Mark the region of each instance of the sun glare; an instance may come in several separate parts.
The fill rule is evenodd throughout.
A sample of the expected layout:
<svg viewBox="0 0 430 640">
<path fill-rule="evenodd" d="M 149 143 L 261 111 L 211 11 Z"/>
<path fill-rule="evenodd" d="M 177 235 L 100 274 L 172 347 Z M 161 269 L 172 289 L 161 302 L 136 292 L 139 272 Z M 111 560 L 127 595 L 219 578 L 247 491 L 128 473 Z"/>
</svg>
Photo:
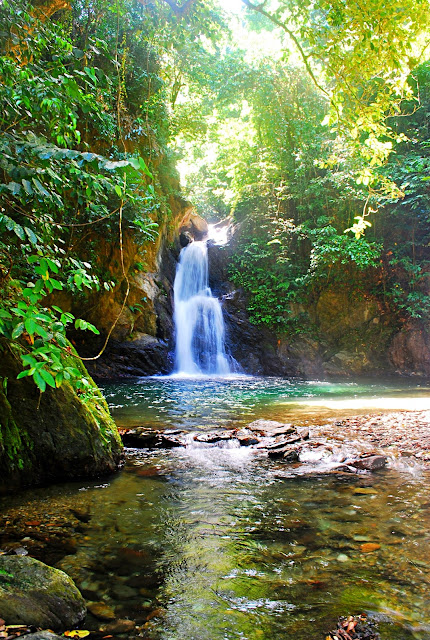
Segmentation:
<svg viewBox="0 0 430 640">
<path fill-rule="evenodd" d="M 244 6 L 241 0 L 218 0 L 219 5 L 226 11 L 232 13 L 237 14 L 242 10 Z"/>
</svg>

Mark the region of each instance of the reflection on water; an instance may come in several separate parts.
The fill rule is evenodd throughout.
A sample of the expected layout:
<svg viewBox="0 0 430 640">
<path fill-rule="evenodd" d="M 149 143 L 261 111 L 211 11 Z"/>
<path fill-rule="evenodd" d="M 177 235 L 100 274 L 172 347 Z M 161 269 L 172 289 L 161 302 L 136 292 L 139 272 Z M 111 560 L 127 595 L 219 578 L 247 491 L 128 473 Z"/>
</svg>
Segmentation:
<svg viewBox="0 0 430 640">
<path fill-rule="evenodd" d="M 276 419 L 299 422 L 319 420 L 337 415 L 341 412 L 343 416 L 378 410 L 419 409 L 430 408 L 430 387 L 426 384 L 417 384 L 407 381 L 379 383 L 371 382 L 347 382 L 291 381 L 281 378 L 260 378 L 248 376 L 237 376 L 213 378 L 201 377 L 191 378 L 173 377 L 146 378 L 130 383 L 120 383 L 105 385 L 104 392 L 117 423 L 126 426 L 143 424 L 156 427 L 169 425 L 194 429 L 211 429 L 219 427 L 236 427 L 256 418 Z"/>
<path fill-rule="evenodd" d="M 163 452 L 133 451 L 125 471 L 102 485 L 73 485 L 36 490 L 8 500 L 9 518 L 14 518 L 28 501 L 46 517 L 62 504 L 64 509 L 71 507 L 88 515 L 75 554 L 67 555 L 57 564 L 72 575 L 89 600 L 102 602 L 115 611 L 116 618 L 130 618 L 138 626 L 130 637 L 166 640 L 286 640 L 322 640 L 339 616 L 366 611 L 380 622 L 381 640 L 427 640 L 430 636 L 429 561 L 430 475 L 424 470 L 420 478 L 392 470 L 364 477 L 298 476 L 282 480 L 276 479 L 277 465 L 245 448 L 200 447 Z M 100 628 L 101 622 L 89 615 L 84 628 Z"/>
</svg>

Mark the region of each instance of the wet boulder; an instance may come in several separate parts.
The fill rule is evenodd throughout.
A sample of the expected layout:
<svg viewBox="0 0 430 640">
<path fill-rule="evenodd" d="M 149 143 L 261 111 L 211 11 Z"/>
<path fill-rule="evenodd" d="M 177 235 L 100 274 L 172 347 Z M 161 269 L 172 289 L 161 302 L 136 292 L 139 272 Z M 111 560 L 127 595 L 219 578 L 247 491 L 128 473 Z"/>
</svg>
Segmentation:
<svg viewBox="0 0 430 640">
<path fill-rule="evenodd" d="M 164 432 L 161 436 L 160 447 L 170 449 L 172 448 L 183 447 L 185 446 L 185 433 L 181 432 L 177 434 L 173 433 Z"/>
<path fill-rule="evenodd" d="M 387 458 L 382 455 L 378 455 L 368 455 L 360 458 L 352 463 L 350 464 L 357 469 L 368 471 L 375 471 L 379 470 L 383 468 L 387 465 Z"/>
<path fill-rule="evenodd" d="M 240 430 L 235 430 L 234 435 L 239 442 L 241 446 L 249 446 L 256 445 L 260 442 L 260 438 L 256 437 L 255 433 L 247 429 L 238 429 Z"/>
<path fill-rule="evenodd" d="M 268 454 L 269 458 L 275 459 L 282 458 L 286 462 L 295 462 L 299 460 L 299 455 L 302 448 L 295 446 L 282 444 L 282 446 L 276 448 L 272 448 L 268 449 Z"/>
<path fill-rule="evenodd" d="M 301 447 L 286 447 L 283 453 L 283 461 L 289 463 L 298 462 L 299 460 L 299 456 L 301 451 Z"/>
<path fill-rule="evenodd" d="M 121 436 L 124 446 L 136 448 L 172 448 L 185 446 L 186 442 L 186 432 L 179 429 L 153 430 L 149 427 L 139 426 L 123 431 Z"/>
<path fill-rule="evenodd" d="M 213 444 L 223 441 L 232 440 L 234 436 L 232 431 L 221 431 L 219 432 L 215 432 L 203 433 L 199 434 L 194 437 L 194 441 L 202 443 Z"/>
<path fill-rule="evenodd" d="M 180 245 L 183 249 L 185 247 L 192 242 L 193 242 L 193 238 L 189 231 L 184 231 L 180 233 L 179 240 Z"/>
<path fill-rule="evenodd" d="M 208 223 L 200 216 L 196 213 L 192 207 L 189 207 L 186 211 L 185 215 L 182 220 L 179 226 L 179 231 L 181 235 L 187 233 L 194 239 L 199 241 L 207 237 L 208 231 Z"/>
<path fill-rule="evenodd" d="M 268 437 L 273 437 L 281 435 L 291 434 L 296 433 L 296 427 L 290 424 L 286 424 L 272 420 L 258 419 L 249 424 L 247 428 L 252 432 L 256 432 Z"/>
<path fill-rule="evenodd" d="M 160 436 L 159 432 L 152 429 L 144 427 L 135 427 L 122 433 L 122 440 L 124 445 L 128 447 L 141 448 L 151 448 L 156 446 L 160 440 Z"/>
<path fill-rule="evenodd" d="M 82 478 L 95 477 L 114 472 L 122 462 L 122 446 L 117 428 L 110 415 L 106 401 L 71 348 L 71 354 L 67 358 L 67 364 L 78 369 L 83 378 L 88 380 L 87 395 L 82 394 L 66 380 L 59 389 L 48 386 L 42 395 L 30 377 L 16 379 L 22 368 L 20 357 L 24 352 L 23 347 L 0 338 L 0 358 L 3 378 L 7 379 L 7 387 L 0 389 L 0 494 L 10 492 L 23 487 Z"/>
<path fill-rule="evenodd" d="M 4 555 L 0 557 L 0 616 L 9 624 L 19 624 L 32 625 L 36 627 L 60 630 L 74 627 L 82 621 L 86 614 L 85 601 L 71 578 L 62 571 L 48 566 L 34 558 Z"/>
</svg>

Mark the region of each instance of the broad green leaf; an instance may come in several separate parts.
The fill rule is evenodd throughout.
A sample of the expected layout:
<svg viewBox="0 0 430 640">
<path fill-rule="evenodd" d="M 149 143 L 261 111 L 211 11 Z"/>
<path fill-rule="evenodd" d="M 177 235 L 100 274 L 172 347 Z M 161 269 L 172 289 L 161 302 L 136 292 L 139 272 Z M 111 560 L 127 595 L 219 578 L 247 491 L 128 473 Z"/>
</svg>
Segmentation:
<svg viewBox="0 0 430 640">
<path fill-rule="evenodd" d="M 15 234 L 23 241 L 24 241 L 26 236 L 24 230 L 21 225 L 17 224 L 15 224 L 14 229 Z"/>
<path fill-rule="evenodd" d="M 18 194 L 22 191 L 22 187 L 21 184 L 14 182 L 10 182 L 7 186 L 10 192 L 11 191 L 13 195 L 20 195 Z"/>
<path fill-rule="evenodd" d="M 51 271 L 52 271 L 57 274 L 59 271 L 59 267 L 55 261 L 49 258 L 45 258 L 46 263 Z"/>
<path fill-rule="evenodd" d="M 51 199 L 51 195 L 50 194 L 43 186 L 38 179 L 34 178 L 33 177 L 32 181 L 37 190 L 41 195 L 50 199 Z"/>
<path fill-rule="evenodd" d="M 145 162 L 143 158 L 139 156 L 138 160 L 139 162 L 139 166 L 142 172 L 144 173 L 152 179 L 154 177 L 153 176 Z"/>
<path fill-rule="evenodd" d="M 16 339 L 19 337 L 20 337 L 24 330 L 24 324 L 25 323 L 21 322 L 20 323 L 16 325 L 12 332 L 12 339 Z"/>
<path fill-rule="evenodd" d="M 35 371 L 33 375 L 34 382 L 35 382 L 40 391 L 44 392 L 46 389 L 46 383 L 39 372 L 40 371 Z"/>
<path fill-rule="evenodd" d="M 34 319 L 35 318 L 30 317 L 25 320 L 25 328 L 28 334 L 30 335 L 34 335 L 38 326 Z"/>
<path fill-rule="evenodd" d="M 54 378 L 50 372 L 43 368 L 40 369 L 40 374 L 44 381 L 50 386 L 54 388 L 56 387 L 55 379 Z"/>
<path fill-rule="evenodd" d="M 22 182 L 22 184 L 27 195 L 31 195 L 33 194 L 33 190 L 31 184 L 29 180 L 23 179 Z"/>
<path fill-rule="evenodd" d="M 62 283 L 52 278 L 51 277 L 49 281 L 55 290 L 62 290 L 63 288 L 63 287 Z"/>
<path fill-rule="evenodd" d="M 24 230 L 30 242 L 33 246 L 37 244 L 38 240 L 36 234 L 28 227 L 24 227 Z"/>
<path fill-rule="evenodd" d="M 17 375 L 17 379 L 21 379 L 30 375 L 32 375 L 32 371 L 31 369 L 27 369 L 22 371 Z"/>
</svg>

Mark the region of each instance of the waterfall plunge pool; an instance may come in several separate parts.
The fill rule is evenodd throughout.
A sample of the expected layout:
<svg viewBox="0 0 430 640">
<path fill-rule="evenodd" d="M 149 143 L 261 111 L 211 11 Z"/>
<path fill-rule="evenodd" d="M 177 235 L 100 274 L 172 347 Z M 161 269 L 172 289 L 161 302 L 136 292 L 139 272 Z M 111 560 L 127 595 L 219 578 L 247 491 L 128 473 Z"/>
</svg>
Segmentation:
<svg viewBox="0 0 430 640">
<path fill-rule="evenodd" d="M 274 463 L 243 448 L 192 447 L 172 450 L 129 450 L 127 465 L 121 473 L 102 482 L 82 482 L 37 489 L 0 499 L 2 528 L 0 546 L 15 540 L 34 556 L 57 565 L 73 577 L 95 612 L 94 602 L 100 603 L 118 619 L 131 621 L 131 630 L 122 633 L 90 613 L 81 628 L 99 630 L 99 635 L 154 640 L 324 640 L 326 632 L 334 628 L 338 616 L 365 612 L 378 623 L 381 640 L 428 640 L 430 636 L 430 563 L 428 553 L 430 538 L 430 473 L 425 469 L 390 468 L 370 475 L 346 477 L 320 474 L 279 479 L 273 474 Z M 196 429 L 237 426 L 261 417 L 315 423 L 329 415 L 345 415 L 347 405 L 358 401 L 366 406 L 409 404 L 414 409 L 428 401 L 429 387 L 393 381 L 380 385 L 372 382 L 348 383 L 294 382 L 243 377 L 230 379 L 194 379 L 158 378 L 106 386 L 104 392 L 120 424 L 146 424 Z M 337 413 L 333 406 L 344 403 Z"/>
<path fill-rule="evenodd" d="M 383 411 L 430 409 L 430 385 L 424 381 L 420 383 L 402 379 L 390 379 L 384 382 L 369 380 L 335 382 L 288 380 L 284 378 L 233 375 L 227 376 L 174 376 L 143 378 L 130 381 L 104 385 L 103 390 L 117 424 L 126 427 L 141 425 L 157 428 L 171 427 L 185 429 L 204 430 L 241 427 L 256 419 L 262 418 L 299 424 L 318 423 L 330 417 L 353 415 Z"/>
</svg>

